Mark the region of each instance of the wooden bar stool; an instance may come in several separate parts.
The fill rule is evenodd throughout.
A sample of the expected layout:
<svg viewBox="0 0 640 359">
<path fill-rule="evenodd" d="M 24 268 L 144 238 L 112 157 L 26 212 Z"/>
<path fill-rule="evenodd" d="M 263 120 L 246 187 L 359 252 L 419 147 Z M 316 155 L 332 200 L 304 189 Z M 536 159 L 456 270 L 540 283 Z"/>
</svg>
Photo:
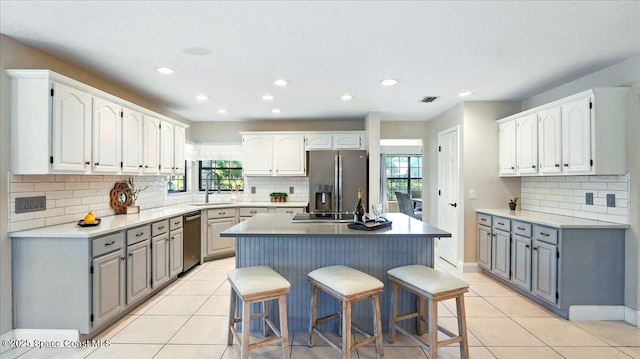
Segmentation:
<svg viewBox="0 0 640 359">
<path fill-rule="evenodd" d="M 287 320 L 286 296 L 290 288 L 290 284 L 285 278 L 269 267 L 265 266 L 255 266 L 236 269 L 228 273 L 228 279 L 232 288 L 231 293 L 229 319 L 228 346 L 233 344 L 233 335 L 237 339 L 241 347 L 241 359 L 248 359 L 250 350 L 282 342 L 283 358 L 289 359 L 289 346 Z M 268 339 L 250 344 L 250 320 L 255 318 L 263 318 L 264 332 L 265 336 L 269 335 L 269 328 L 276 334 L 277 338 Z M 280 328 L 279 331 L 269 318 L 267 301 L 278 299 L 279 304 Z M 242 301 L 242 318 L 235 317 L 236 303 L 236 297 Z M 250 306 L 254 303 L 262 303 L 262 313 L 251 314 Z M 235 326 L 238 322 L 242 322 L 242 331 L 240 336 Z"/>
<path fill-rule="evenodd" d="M 308 274 L 308 278 L 312 286 L 311 313 L 311 319 L 309 333 L 309 347 L 313 347 L 315 343 L 315 334 L 319 336 L 335 349 L 342 353 L 343 359 L 350 359 L 352 351 L 362 346 L 375 342 L 377 358 L 384 358 L 382 339 L 381 316 L 379 295 L 383 292 L 383 282 L 369 275 L 355 269 L 345 266 L 337 265 L 316 269 Z M 353 303 L 365 299 L 372 299 L 373 309 L 373 335 L 369 334 L 352 323 L 351 309 Z M 319 290 L 322 290 L 340 301 L 340 312 L 318 319 L 317 316 Z M 318 324 L 337 318 L 341 319 L 342 346 L 339 346 L 331 341 L 317 328 Z M 352 334 L 352 329 L 362 333 L 366 338 L 358 342 L 353 341 Z"/>
<path fill-rule="evenodd" d="M 392 287 L 392 298 L 390 318 L 389 342 L 394 343 L 396 336 L 396 330 L 408 336 L 427 350 L 429 359 L 436 359 L 439 347 L 445 346 L 459 342 L 461 358 L 469 359 L 464 298 L 464 293 L 468 292 L 469 284 L 459 279 L 447 274 L 422 265 L 410 265 L 392 269 L 387 272 Z M 458 336 L 448 330 L 438 326 L 437 321 L 438 302 L 452 298 L 456 299 L 458 326 Z M 417 312 L 398 315 L 399 287 L 419 296 L 419 303 Z M 428 342 L 426 343 L 397 324 L 398 322 L 417 317 L 417 334 L 422 335 L 425 331 L 426 324 L 428 323 Z M 438 329 L 447 335 L 449 339 L 437 341 Z M 428 300 L 428 317 L 425 312 L 425 305 Z"/>
</svg>

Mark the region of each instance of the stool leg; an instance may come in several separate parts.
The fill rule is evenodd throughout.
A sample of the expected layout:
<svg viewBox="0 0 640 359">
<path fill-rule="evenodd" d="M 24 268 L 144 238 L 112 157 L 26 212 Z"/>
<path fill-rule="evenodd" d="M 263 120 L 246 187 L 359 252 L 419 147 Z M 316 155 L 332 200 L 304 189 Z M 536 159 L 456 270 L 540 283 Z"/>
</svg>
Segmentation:
<svg viewBox="0 0 640 359">
<path fill-rule="evenodd" d="M 419 336 L 423 335 L 426 331 L 427 320 L 426 299 L 420 296 L 418 296 L 418 314 L 416 325 L 417 333 Z"/>
<path fill-rule="evenodd" d="M 242 330 L 241 356 L 242 359 L 249 359 L 249 354 L 250 332 L 250 326 L 251 314 L 250 308 L 251 304 L 247 302 L 243 301 L 243 307 Z"/>
<path fill-rule="evenodd" d="M 308 346 L 313 347 L 315 343 L 315 334 L 314 329 L 317 324 L 317 317 L 318 297 L 319 289 L 316 285 L 312 284 L 311 308 L 310 323 L 309 335 Z"/>
<path fill-rule="evenodd" d="M 429 298 L 428 303 L 429 327 L 428 337 L 429 349 L 429 353 L 428 357 L 433 359 L 437 358 L 438 348 L 437 338 L 438 334 L 437 315 L 437 302 Z"/>
<path fill-rule="evenodd" d="M 289 346 L 288 333 L 287 314 L 286 295 L 281 295 L 278 300 L 279 304 L 279 308 L 280 330 L 281 334 L 283 342 L 282 341 L 283 355 L 283 359 L 289 359 Z"/>
<path fill-rule="evenodd" d="M 351 325 L 352 327 L 351 316 L 351 302 L 347 300 L 341 300 L 342 315 L 341 319 L 342 329 L 342 343 L 343 359 L 350 359 L 351 355 L 352 339 Z"/>
<path fill-rule="evenodd" d="M 390 281 L 391 283 L 392 294 L 391 297 L 391 307 L 389 325 L 389 336 L 388 340 L 390 343 L 394 343 L 396 339 L 396 330 L 395 326 L 397 315 L 397 309 L 399 297 L 399 291 L 398 284 L 394 281 Z"/>
<path fill-rule="evenodd" d="M 232 346 L 233 342 L 233 338 L 234 336 L 232 331 L 231 328 L 235 326 L 235 319 L 236 301 L 237 299 L 235 291 L 231 288 L 230 302 L 229 317 L 228 338 L 227 344 Z"/>
<path fill-rule="evenodd" d="M 377 294 L 372 297 L 373 301 L 374 327 L 374 333 L 373 333 L 376 338 L 376 359 L 384 358 L 384 355 L 382 341 L 382 335 L 381 314 L 379 294 Z"/>
<path fill-rule="evenodd" d="M 263 315 L 262 319 L 263 329 L 263 335 L 266 337 L 270 335 L 270 329 L 267 323 L 267 318 L 269 318 L 270 306 L 270 305 L 269 301 L 263 301 L 262 304 L 262 311 Z"/>
<path fill-rule="evenodd" d="M 461 358 L 469 359 L 469 352 L 467 331 L 466 324 L 466 312 L 464 302 L 464 294 L 460 294 L 456 299 L 457 312 L 458 322 L 458 330 L 459 334 L 462 338 L 462 341 L 460 343 L 460 352 Z"/>
</svg>

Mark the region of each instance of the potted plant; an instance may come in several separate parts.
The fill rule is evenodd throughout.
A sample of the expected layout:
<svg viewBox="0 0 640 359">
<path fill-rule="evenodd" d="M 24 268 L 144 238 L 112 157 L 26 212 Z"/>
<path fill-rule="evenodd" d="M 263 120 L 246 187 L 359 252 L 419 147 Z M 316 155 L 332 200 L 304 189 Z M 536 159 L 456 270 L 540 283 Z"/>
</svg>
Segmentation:
<svg viewBox="0 0 640 359">
<path fill-rule="evenodd" d="M 516 198 L 510 199 L 509 203 L 510 210 L 515 210 L 517 205 L 518 197 L 514 197 Z"/>
<path fill-rule="evenodd" d="M 271 197 L 271 202 L 286 202 L 286 200 L 287 194 L 283 192 L 273 192 L 268 195 Z"/>
<path fill-rule="evenodd" d="M 127 194 L 131 199 L 131 203 L 126 209 L 127 214 L 139 213 L 140 207 L 135 205 L 137 199 L 141 192 L 142 192 L 148 188 L 148 186 L 144 187 L 145 188 L 136 187 L 133 177 L 128 177 L 126 181 L 127 185 L 128 185 Z"/>
</svg>

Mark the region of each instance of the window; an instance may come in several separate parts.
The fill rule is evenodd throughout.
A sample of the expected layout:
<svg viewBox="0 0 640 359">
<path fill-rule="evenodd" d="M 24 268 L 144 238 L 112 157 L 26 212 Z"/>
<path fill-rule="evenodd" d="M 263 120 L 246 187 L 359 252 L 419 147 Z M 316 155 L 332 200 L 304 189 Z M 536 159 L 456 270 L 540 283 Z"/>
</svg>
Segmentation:
<svg viewBox="0 0 640 359">
<path fill-rule="evenodd" d="M 403 156 L 387 156 L 385 165 L 386 169 L 387 183 L 386 182 L 387 195 L 389 200 L 396 200 L 395 192 L 411 193 L 410 191 L 422 191 L 422 155 L 405 155 Z"/>
<path fill-rule="evenodd" d="M 241 161 L 231 160 L 209 160 L 205 161 L 199 161 L 199 190 L 211 189 L 225 191 L 229 191 L 233 188 L 237 188 L 239 191 L 243 191 L 243 185 L 242 166 Z"/>
<path fill-rule="evenodd" d="M 184 173 L 177 174 L 173 176 L 168 176 L 168 193 L 175 193 L 186 192 L 187 188 L 187 161 L 185 161 Z"/>
</svg>

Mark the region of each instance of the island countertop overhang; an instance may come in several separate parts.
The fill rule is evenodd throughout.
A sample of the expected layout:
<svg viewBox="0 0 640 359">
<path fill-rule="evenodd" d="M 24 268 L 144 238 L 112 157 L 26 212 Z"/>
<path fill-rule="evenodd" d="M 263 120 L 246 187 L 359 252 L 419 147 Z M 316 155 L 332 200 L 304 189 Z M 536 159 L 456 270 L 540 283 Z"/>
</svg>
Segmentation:
<svg viewBox="0 0 640 359">
<path fill-rule="evenodd" d="M 427 223 L 423 222 L 400 213 L 392 213 L 384 214 L 384 217 L 393 222 L 392 227 L 371 231 L 356 230 L 348 228 L 347 223 L 294 223 L 289 214 L 274 214 L 260 213 L 222 232 L 220 237 L 329 237 L 374 237 L 378 236 L 404 238 L 430 238 L 451 237 L 451 234 Z"/>
</svg>

